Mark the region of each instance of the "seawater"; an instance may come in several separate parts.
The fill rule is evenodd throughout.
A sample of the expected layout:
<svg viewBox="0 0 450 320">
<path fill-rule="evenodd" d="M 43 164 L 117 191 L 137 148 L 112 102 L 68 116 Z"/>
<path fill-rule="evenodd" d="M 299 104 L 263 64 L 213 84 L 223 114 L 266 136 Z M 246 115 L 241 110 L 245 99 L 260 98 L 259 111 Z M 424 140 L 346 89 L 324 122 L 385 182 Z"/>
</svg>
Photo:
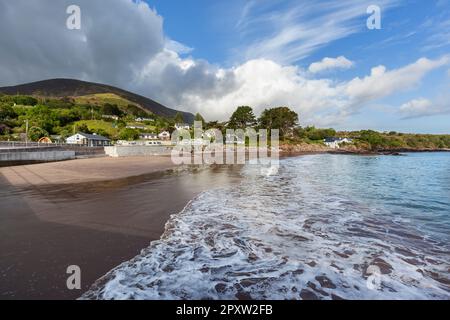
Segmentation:
<svg viewBox="0 0 450 320">
<path fill-rule="evenodd" d="M 450 299 L 450 153 L 418 153 L 399 156 L 313 155 L 282 159 L 278 170 L 262 170 L 258 166 L 247 165 L 242 168 L 242 182 L 236 186 L 215 189 L 204 192 L 190 202 L 183 211 L 172 216 L 161 239 L 152 243 L 135 258 L 122 264 L 97 281 L 90 290 L 83 295 L 84 299 Z"/>
</svg>

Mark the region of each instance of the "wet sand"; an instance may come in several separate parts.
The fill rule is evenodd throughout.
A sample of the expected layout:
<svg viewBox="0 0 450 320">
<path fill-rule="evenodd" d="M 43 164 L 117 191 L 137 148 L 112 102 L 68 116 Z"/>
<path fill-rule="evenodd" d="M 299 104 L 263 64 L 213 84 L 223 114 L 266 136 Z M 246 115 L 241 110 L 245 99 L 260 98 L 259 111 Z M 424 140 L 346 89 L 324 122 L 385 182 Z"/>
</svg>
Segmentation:
<svg viewBox="0 0 450 320">
<path fill-rule="evenodd" d="M 113 268 L 136 255 L 152 241 L 159 239 L 170 215 L 180 212 L 186 204 L 198 194 L 207 189 L 239 182 L 238 168 L 232 166 L 209 168 L 174 168 L 168 158 L 97 158 L 0 169 L 0 299 L 76 299 L 97 279 Z M 66 286 L 67 277 L 66 270 L 69 265 L 80 265 L 82 276 L 82 290 L 68 290 Z"/>
<path fill-rule="evenodd" d="M 82 159 L 26 165 L 20 166 L 0 167 L 0 174 L 4 176 L 12 185 L 17 186 L 40 185 L 51 184 L 69 184 L 94 181 L 111 180 L 141 175 L 164 170 L 170 169 L 175 167 L 169 156 L 156 156 L 152 157 L 136 157 L 116 158 L 106 157 Z"/>
</svg>

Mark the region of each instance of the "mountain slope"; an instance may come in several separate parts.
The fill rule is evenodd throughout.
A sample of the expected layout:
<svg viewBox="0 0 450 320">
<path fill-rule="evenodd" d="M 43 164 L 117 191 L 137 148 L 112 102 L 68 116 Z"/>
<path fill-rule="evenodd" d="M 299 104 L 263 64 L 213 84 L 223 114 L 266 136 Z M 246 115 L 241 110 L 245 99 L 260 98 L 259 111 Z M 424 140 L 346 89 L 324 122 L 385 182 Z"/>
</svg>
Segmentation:
<svg viewBox="0 0 450 320">
<path fill-rule="evenodd" d="M 164 106 L 157 102 L 145 97 L 122 89 L 107 85 L 71 79 L 49 79 L 51 80 L 46 80 L 13 86 L 5 87 L 0 87 L 0 93 L 12 95 L 18 94 L 51 97 L 74 97 L 105 93 L 113 93 L 140 106 L 145 109 L 150 111 L 159 116 L 170 118 L 174 117 L 178 111 Z M 185 121 L 189 123 L 192 123 L 194 119 L 194 115 L 190 113 L 181 112 Z"/>
</svg>

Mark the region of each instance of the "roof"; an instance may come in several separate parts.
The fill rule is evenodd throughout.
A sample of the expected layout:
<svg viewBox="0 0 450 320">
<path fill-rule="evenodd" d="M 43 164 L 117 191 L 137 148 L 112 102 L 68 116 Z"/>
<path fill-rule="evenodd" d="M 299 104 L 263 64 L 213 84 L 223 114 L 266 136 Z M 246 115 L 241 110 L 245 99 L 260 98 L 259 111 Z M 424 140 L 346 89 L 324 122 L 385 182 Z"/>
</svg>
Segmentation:
<svg viewBox="0 0 450 320">
<path fill-rule="evenodd" d="M 96 140 L 105 141 L 109 141 L 111 140 L 103 136 L 95 134 L 88 134 L 80 132 L 76 133 L 80 135 L 81 135 L 87 139 L 90 140 Z"/>
<path fill-rule="evenodd" d="M 339 138 L 335 137 L 331 137 L 329 138 L 325 138 L 324 141 L 327 142 L 331 143 L 334 142 L 340 142 L 346 139 L 350 141 L 352 140 L 348 138 Z"/>
</svg>

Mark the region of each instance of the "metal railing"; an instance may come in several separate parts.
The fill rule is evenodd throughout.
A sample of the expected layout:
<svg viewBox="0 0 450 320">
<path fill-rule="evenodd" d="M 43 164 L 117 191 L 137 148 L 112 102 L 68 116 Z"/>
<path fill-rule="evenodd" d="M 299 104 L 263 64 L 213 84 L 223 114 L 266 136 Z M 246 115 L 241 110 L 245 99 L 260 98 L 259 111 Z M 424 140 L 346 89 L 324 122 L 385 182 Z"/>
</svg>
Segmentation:
<svg viewBox="0 0 450 320">
<path fill-rule="evenodd" d="M 39 147 L 87 147 L 87 145 L 79 144 L 71 144 L 54 142 L 52 143 L 34 142 L 12 141 L 0 141 L 0 148 L 27 148 L 34 147 L 32 148 Z"/>
</svg>

